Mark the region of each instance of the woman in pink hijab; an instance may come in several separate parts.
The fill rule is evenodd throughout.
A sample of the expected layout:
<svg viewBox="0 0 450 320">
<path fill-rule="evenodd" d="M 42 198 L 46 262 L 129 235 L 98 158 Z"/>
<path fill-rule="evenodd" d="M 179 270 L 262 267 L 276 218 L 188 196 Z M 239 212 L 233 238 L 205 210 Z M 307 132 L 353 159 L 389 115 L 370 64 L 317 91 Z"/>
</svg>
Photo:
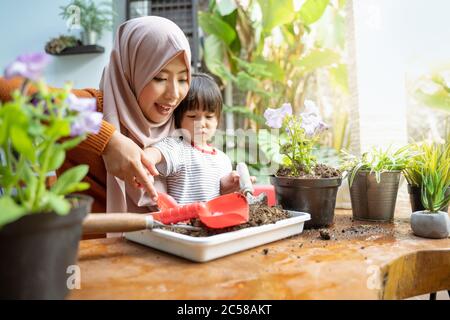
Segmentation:
<svg viewBox="0 0 450 320">
<path fill-rule="evenodd" d="M 109 63 L 104 70 L 100 85 L 100 90 L 86 89 L 74 93 L 80 96 L 86 96 L 86 91 L 97 98 L 97 109 L 103 112 L 102 130 L 96 135 L 92 135 L 76 148 L 69 152 L 62 171 L 74 165 L 85 163 L 91 167 L 86 180 L 91 186 L 87 193 L 95 198 L 92 212 L 149 212 L 149 206 L 155 205 L 157 181 L 153 182 L 153 175 L 157 174 L 155 167 L 145 156 L 144 149 L 167 136 L 175 129 L 174 124 L 173 112 L 189 91 L 191 71 L 190 66 L 191 53 L 188 41 L 180 28 L 170 20 L 161 17 L 147 16 L 127 21 L 118 27 Z"/>
<path fill-rule="evenodd" d="M 157 196 L 152 183 L 152 175 L 158 174 L 152 164 L 147 160 L 141 150 L 169 135 L 175 129 L 174 124 L 173 112 L 186 95 L 189 89 L 191 71 L 190 66 L 191 55 L 188 41 L 181 29 L 173 22 L 162 17 L 150 16 L 130 20 L 122 24 L 118 29 L 109 64 L 104 71 L 100 85 L 103 92 L 104 120 L 114 125 L 122 137 L 117 149 L 108 155 L 108 147 L 103 157 L 107 171 L 107 212 L 141 211 L 149 211 L 144 207 L 153 204 Z M 137 145 L 140 152 L 133 152 Z M 141 184 L 145 189 L 135 188 Z M 120 162 L 125 161 L 125 168 Z"/>
</svg>

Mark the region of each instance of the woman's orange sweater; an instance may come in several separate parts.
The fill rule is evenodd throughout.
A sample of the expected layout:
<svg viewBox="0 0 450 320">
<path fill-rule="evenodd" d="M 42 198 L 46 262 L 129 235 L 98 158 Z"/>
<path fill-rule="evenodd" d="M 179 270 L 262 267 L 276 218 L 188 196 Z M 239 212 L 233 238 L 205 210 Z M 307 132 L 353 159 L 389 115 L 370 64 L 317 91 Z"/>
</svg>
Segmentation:
<svg viewBox="0 0 450 320">
<path fill-rule="evenodd" d="M 103 160 L 101 156 L 112 135 L 116 129 L 113 125 L 103 120 L 99 134 L 89 134 L 86 139 L 73 149 L 69 150 L 66 155 L 66 159 L 62 167 L 58 170 L 57 175 L 70 168 L 79 164 L 85 164 L 89 165 L 89 172 L 87 177 L 83 180 L 91 184 L 90 190 L 83 192 L 94 197 L 92 212 L 106 212 L 106 171 Z M 13 91 L 20 88 L 24 80 L 18 77 L 8 80 L 0 77 L 0 101 L 5 102 L 11 100 L 11 95 Z M 103 112 L 103 93 L 95 89 L 83 89 L 81 90 L 73 89 L 72 93 L 81 98 L 96 98 L 97 102 L 97 111 Z M 27 93 L 31 95 L 35 93 L 37 89 L 31 86 Z M 59 90 L 56 87 L 49 90 Z"/>
</svg>

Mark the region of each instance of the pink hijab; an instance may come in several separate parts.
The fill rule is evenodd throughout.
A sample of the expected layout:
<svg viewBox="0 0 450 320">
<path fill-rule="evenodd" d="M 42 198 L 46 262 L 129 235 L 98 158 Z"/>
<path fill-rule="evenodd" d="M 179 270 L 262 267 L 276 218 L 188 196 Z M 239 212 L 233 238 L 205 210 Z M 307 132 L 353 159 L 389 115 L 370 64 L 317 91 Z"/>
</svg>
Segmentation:
<svg viewBox="0 0 450 320">
<path fill-rule="evenodd" d="M 109 65 L 104 70 L 100 84 L 100 88 L 103 92 L 103 107 L 104 119 L 115 126 L 121 132 L 133 140 L 139 145 L 144 148 L 156 142 L 169 135 L 174 129 L 174 117 L 163 123 L 155 123 L 147 120 L 140 108 L 138 102 L 138 97 L 144 88 L 164 66 L 183 51 L 190 82 L 190 66 L 191 54 L 188 40 L 181 29 L 173 22 L 165 18 L 154 16 L 148 16 L 130 20 L 120 25 L 117 31 L 113 49 L 111 53 Z M 144 193 L 134 187 L 126 185 L 123 181 L 107 173 L 107 212 L 121 212 L 136 211 L 147 202 Z M 141 209 L 141 212 L 149 210 Z"/>
</svg>

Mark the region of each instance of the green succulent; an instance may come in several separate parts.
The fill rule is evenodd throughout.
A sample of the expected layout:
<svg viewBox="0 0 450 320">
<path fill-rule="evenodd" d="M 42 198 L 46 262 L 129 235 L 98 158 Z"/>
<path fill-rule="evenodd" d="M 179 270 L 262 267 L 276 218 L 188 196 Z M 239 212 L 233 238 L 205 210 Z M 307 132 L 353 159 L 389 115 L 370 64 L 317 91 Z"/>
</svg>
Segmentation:
<svg viewBox="0 0 450 320">
<path fill-rule="evenodd" d="M 424 173 L 440 171 L 442 165 L 444 165 L 450 161 L 450 142 L 448 139 L 445 144 L 433 143 L 416 143 L 409 146 L 409 148 L 414 154 L 409 160 L 403 172 L 404 175 L 408 183 L 412 186 L 421 187 Z M 445 182 L 443 183 L 450 183 L 450 174 L 448 174 Z"/>
</svg>

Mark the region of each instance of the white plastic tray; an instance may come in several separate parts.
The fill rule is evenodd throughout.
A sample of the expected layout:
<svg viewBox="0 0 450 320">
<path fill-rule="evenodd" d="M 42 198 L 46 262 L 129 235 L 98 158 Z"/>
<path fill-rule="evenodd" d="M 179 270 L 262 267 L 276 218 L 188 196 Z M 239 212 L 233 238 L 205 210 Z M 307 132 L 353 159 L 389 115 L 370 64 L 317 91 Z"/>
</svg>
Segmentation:
<svg viewBox="0 0 450 320">
<path fill-rule="evenodd" d="M 194 237 L 181 234 L 166 230 L 158 229 L 125 233 L 125 238 L 132 241 L 166 252 L 197 262 L 204 262 L 265 244 L 301 233 L 303 230 L 304 222 L 310 219 L 310 214 L 301 212 L 292 211 L 288 211 L 291 217 L 272 224 L 248 228 L 207 237 Z"/>
</svg>

